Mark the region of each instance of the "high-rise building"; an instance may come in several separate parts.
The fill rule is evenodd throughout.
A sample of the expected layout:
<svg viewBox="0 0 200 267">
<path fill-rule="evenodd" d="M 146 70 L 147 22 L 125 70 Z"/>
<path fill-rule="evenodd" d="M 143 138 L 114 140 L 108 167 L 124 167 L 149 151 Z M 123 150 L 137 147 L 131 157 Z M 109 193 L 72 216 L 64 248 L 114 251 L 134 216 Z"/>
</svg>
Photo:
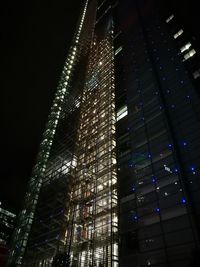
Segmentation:
<svg viewBox="0 0 200 267">
<path fill-rule="evenodd" d="M 176 18 L 175 14 L 169 13 L 165 16 L 157 0 L 86 0 L 79 21 L 60 80 L 34 169 L 28 187 L 24 207 L 19 216 L 9 260 L 17 266 L 62 266 L 91 267 L 172 266 L 199 266 L 200 187 L 199 179 L 200 167 L 200 102 L 194 76 L 186 64 L 198 55 L 198 51 L 193 48 L 193 41 L 184 39 L 185 43 L 180 46 L 178 40 L 182 34 L 181 27 L 176 33 L 170 23 Z"/>
<path fill-rule="evenodd" d="M 7 260 L 8 254 L 8 250 L 10 245 L 10 241 L 11 237 L 14 227 L 16 215 L 13 213 L 4 208 L 1 202 L 0 203 L 0 266 L 5 266 Z"/>
</svg>

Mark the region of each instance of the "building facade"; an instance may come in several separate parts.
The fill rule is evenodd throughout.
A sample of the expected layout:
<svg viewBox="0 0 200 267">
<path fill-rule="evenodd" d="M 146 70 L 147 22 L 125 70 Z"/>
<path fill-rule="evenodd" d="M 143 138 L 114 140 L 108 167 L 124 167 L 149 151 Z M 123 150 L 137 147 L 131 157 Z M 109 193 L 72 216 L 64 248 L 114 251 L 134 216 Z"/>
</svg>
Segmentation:
<svg viewBox="0 0 200 267">
<path fill-rule="evenodd" d="M 15 221 L 16 215 L 13 213 L 4 208 L 1 202 L 0 203 L 0 266 L 5 266 L 6 264 L 7 259 L 8 255 L 8 248 L 9 250 L 11 236 L 15 225 Z"/>
<path fill-rule="evenodd" d="M 18 218 L 18 225 L 15 231 L 9 262 L 21 266 L 68 266 L 85 267 L 94 266 L 98 267 L 165 266 L 198 266 L 199 255 L 200 193 L 199 181 L 200 161 L 200 104 L 198 87 L 192 66 L 198 70 L 197 65 L 191 63 L 199 53 L 192 46 L 192 40 L 179 41 L 183 32 L 174 28 L 172 22 L 175 17 L 172 13 L 165 15 L 156 0 L 146 0 L 86 0 L 82 12 L 61 77 L 41 145 L 36 164 L 33 170 L 25 200 L 24 207 Z"/>
</svg>

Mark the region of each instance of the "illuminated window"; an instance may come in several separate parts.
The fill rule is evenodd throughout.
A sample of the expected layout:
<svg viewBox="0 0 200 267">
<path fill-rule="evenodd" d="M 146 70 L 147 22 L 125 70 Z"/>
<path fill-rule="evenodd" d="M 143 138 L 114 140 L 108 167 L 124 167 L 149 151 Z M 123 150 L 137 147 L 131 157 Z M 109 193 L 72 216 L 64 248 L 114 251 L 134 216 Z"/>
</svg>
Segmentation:
<svg viewBox="0 0 200 267">
<path fill-rule="evenodd" d="M 199 69 L 197 70 L 193 73 L 194 80 L 195 79 L 196 79 L 200 77 L 200 69 Z"/>
<path fill-rule="evenodd" d="M 194 49 L 190 50 L 187 54 L 184 55 L 184 61 L 190 58 L 195 54 L 196 54 L 196 51 Z"/>
<path fill-rule="evenodd" d="M 121 45 L 117 50 L 116 48 L 115 55 L 115 56 L 121 52 L 123 48 Z"/>
<path fill-rule="evenodd" d="M 175 34 L 174 35 L 174 39 L 178 38 L 181 34 L 182 36 L 183 30 L 181 29 Z"/>
<path fill-rule="evenodd" d="M 166 23 L 169 23 L 174 17 L 173 13 L 172 15 L 171 15 L 166 19 Z"/>
<path fill-rule="evenodd" d="M 118 121 L 124 117 L 127 116 L 128 112 L 126 104 L 125 106 L 122 106 L 117 112 L 117 119 L 116 120 Z"/>
<path fill-rule="evenodd" d="M 191 43 L 188 43 L 184 45 L 184 46 L 180 48 L 181 52 L 182 53 L 187 50 L 191 47 Z"/>
</svg>

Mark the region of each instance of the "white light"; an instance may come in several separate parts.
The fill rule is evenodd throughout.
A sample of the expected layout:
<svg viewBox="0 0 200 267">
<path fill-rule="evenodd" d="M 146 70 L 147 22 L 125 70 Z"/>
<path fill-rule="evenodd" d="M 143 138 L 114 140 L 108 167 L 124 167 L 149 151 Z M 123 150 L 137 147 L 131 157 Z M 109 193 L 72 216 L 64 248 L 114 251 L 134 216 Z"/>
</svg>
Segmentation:
<svg viewBox="0 0 200 267">
<path fill-rule="evenodd" d="M 165 165 L 164 164 L 164 169 L 168 172 L 172 173 L 171 169 Z"/>
<path fill-rule="evenodd" d="M 174 39 L 178 38 L 181 34 L 182 36 L 183 30 L 181 29 L 175 34 L 174 35 Z"/>
<path fill-rule="evenodd" d="M 200 77 L 200 69 L 199 69 L 197 70 L 193 73 L 194 80 L 195 79 L 196 79 Z"/>
<path fill-rule="evenodd" d="M 182 53 L 187 50 L 191 47 L 191 43 L 188 43 L 186 44 L 182 47 L 180 49 L 181 53 Z"/>
<path fill-rule="evenodd" d="M 116 48 L 115 55 L 115 56 L 121 52 L 123 48 L 121 45 L 117 50 Z"/>
<path fill-rule="evenodd" d="M 104 189 L 103 188 L 103 185 L 99 185 L 98 188 L 100 190 Z"/>
<path fill-rule="evenodd" d="M 196 51 L 193 49 L 191 50 L 186 54 L 184 56 L 184 61 L 192 57 L 196 54 Z"/>
<path fill-rule="evenodd" d="M 171 15 L 166 19 L 166 23 L 170 23 L 168 22 L 171 21 L 174 17 L 173 13 L 172 15 Z"/>
<path fill-rule="evenodd" d="M 121 107 L 117 112 L 117 119 L 116 120 L 118 121 L 124 117 L 127 116 L 128 112 L 126 104 L 125 106 Z"/>
</svg>

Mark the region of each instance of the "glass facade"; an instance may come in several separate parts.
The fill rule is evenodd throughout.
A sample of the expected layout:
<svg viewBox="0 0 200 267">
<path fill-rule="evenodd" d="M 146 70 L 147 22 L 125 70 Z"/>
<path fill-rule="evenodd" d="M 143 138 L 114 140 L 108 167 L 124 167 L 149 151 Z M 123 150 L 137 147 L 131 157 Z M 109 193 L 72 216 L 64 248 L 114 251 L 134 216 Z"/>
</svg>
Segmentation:
<svg viewBox="0 0 200 267">
<path fill-rule="evenodd" d="M 7 246 L 9 244 L 11 236 L 12 231 L 13 231 L 16 215 L 13 213 L 9 211 L 2 207 L 2 203 L 0 201 L 0 246 Z"/>
<path fill-rule="evenodd" d="M 196 206 L 198 187 L 195 181 L 198 175 L 199 139 L 199 99 L 192 82 L 188 77 L 172 35 L 170 35 L 165 21 L 160 19 L 160 15 L 155 6 L 144 1 L 127 1 L 126 8 L 122 2 L 118 4 L 119 23 L 121 32 L 116 41 L 116 49 L 121 44 L 124 48 L 121 54 L 116 55 L 116 76 L 119 75 L 119 81 L 116 86 L 118 99 L 116 101 L 120 107 L 126 103 L 129 115 L 116 123 L 118 155 L 118 172 L 120 203 L 120 223 L 121 247 L 120 260 L 121 266 L 190 266 L 195 259 L 194 253 L 198 250 L 199 235 L 197 230 L 199 222 Z M 127 24 L 127 17 L 133 18 Z"/>
<path fill-rule="evenodd" d="M 31 179 L 27 202 L 21 215 L 14 239 L 10 259 L 20 266 L 64 266 L 83 267 L 94 266 L 98 267 L 165 266 L 177 267 L 198 266 L 200 211 L 199 207 L 200 197 L 199 177 L 200 165 L 199 161 L 200 153 L 200 103 L 197 86 L 194 82 L 198 77 L 189 72 L 186 64 L 198 56 L 198 52 L 190 41 L 185 39 L 180 42 L 186 32 L 180 26 L 170 27 L 176 20 L 175 13 L 165 16 L 156 1 L 134 0 L 116 1 L 112 0 L 92 1 L 86 1 L 68 57 L 66 62 L 50 116 L 36 167 L 38 176 Z"/>
</svg>

